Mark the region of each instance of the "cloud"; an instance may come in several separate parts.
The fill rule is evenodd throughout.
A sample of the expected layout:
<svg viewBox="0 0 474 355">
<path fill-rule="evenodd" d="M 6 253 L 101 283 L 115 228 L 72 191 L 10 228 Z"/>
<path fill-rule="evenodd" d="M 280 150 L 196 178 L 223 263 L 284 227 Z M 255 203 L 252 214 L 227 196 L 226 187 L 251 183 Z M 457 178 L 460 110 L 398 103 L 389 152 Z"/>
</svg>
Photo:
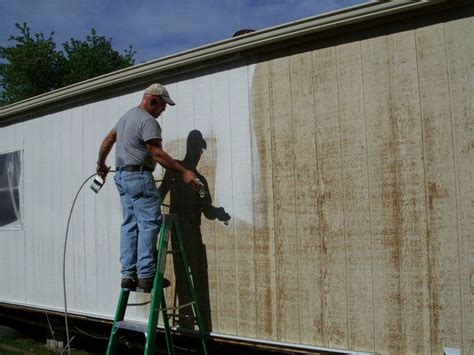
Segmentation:
<svg viewBox="0 0 474 355">
<path fill-rule="evenodd" d="M 364 2 L 363 0 L 329 0 L 321 1 L 299 0 L 239 0 L 231 1 L 203 0 L 199 1 L 185 0 L 162 0 L 158 1 L 146 0 L 136 0 L 132 2 L 123 0 L 105 0 L 101 1 L 85 0 L 80 1 L 70 0 L 23 0 L 19 2 L 0 0 L 0 46 L 8 45 L 7 39 L 12 34 L 16 34 L 15 22 L 28 22 L 33 32 L 42 32 L 46 34 L 55 31 L 55 39 L 59 46 L 70 38 L 84 39 L 93 27 L 100 34 L 113 39 L 114 48 L 122 52 L 131 44 L 137 52 L 137 62 L 150 60 L 231 37 L 233 33 L 242 28 L 252 28 L 257 30 L 269 27 Z"/>
</svg>

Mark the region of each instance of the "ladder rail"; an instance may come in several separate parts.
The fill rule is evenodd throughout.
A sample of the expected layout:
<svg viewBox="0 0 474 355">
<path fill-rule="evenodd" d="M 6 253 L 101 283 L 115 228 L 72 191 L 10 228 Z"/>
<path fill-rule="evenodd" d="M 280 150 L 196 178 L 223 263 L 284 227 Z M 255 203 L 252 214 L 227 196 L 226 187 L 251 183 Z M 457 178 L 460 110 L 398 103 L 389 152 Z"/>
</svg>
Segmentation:
<svg viewBox="0 0 474 355">
<path fill-rule="evenodd" d="M 204 323 L 200 311 L 191 271 L 185 251 L 177 215 L 173 214 L 163 215 L 157 246 L 157 263 L 153 287 L 151 291 L 151 300 L 142 304 L 150 304 L 149 315 L 145 333 L 146 339 L 144 353 L 148 355 L 155 353 L 157 328 L 160 314 L 161 313 L 163 320 L 167 353 L 174 354 L 174 348 L 171 334 L 172 330 L 169 323 L 169 318 L 176 318 L 174 311 L 188 307 L 192 307 L 195 319 L 194 323 L 198 325 L 199 329 L 199 334 L 203 352 L 206 355 L 208 354 L 207 341 L 207 333 L 204 327 Z M 164 289 L 164 277 L 166 262 L 166 257 L 169 253 L 168 248 L 169 240 L 174 237 L 178 246 L 178 250 L 170 253 L 177 254 L 183 266 L 187 286 L 191 295 L 192 301 L 182 305 L 167 308 Z M 107 355 L 112 355 L 117 353 L 119 341 L 118 333 L 119 329 L 130 329 L 134 330 L 145 329 L 141 327 L 128 326 L 124 320 L 127 306 L 139 305 L 141 304 L 128 304 L 128 300 L 131 290 L 125 289 L 121 289 L 107 350 Z M 173 311 L 173 315 L 168 315 L 168 310 Z"/>
</svg>

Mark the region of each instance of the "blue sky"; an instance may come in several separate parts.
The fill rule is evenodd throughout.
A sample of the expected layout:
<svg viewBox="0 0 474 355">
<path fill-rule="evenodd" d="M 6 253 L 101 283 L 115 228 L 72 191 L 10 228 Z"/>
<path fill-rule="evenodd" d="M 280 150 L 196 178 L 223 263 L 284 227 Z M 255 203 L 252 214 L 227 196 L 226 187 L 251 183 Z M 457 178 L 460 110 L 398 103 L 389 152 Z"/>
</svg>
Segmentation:
<svg viewBox="0 0 474 355">
<path fill-rule="evenodd" d="M 14 22 L 27 22 L 33 33 L 42 32 L 46 35 L 55 30 L 54 37 L 59 48 L 63 49 L 60 44 L 71 38 L 82 40 L 94 27 L 100 35 L 112 38 L 113 47 L 121 53 L 131 44 L 136 52 L 136 64 L 228 38 L 239 29 L 250 28 L 258 30 L 366 2 L 365 0 L 218 0 L 135 0 L 131 1 L 119 0 L 112 1 L 108 0 L 97 1 L 87 0 L 0 0 L 0 46 L 7 46 L 14 42 L 8 42 L 9 35 L 18 34 Z"/>
</svg>

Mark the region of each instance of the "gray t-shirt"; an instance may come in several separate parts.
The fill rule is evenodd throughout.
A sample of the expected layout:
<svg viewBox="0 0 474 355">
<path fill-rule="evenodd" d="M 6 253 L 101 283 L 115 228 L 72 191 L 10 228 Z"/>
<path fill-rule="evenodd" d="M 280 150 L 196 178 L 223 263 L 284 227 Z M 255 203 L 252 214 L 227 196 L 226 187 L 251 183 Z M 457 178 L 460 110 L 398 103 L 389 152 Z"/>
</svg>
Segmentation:
<svg viewBox="0 0 474 355">
<path fill-rule="evenodd" d="M 138 107 L 135 107 L 126 112 L 119 120 L 115 127 L 117 134 L 115 161 L 117 167 L 122 167 L 128 165 L 140 165 L 149 167 L 154 169 L 156 164 L 146 147 L 145 142 L 156 138 L 161 139 L 161 127 L 154 117 L 144 110 Z"/>
</svg>

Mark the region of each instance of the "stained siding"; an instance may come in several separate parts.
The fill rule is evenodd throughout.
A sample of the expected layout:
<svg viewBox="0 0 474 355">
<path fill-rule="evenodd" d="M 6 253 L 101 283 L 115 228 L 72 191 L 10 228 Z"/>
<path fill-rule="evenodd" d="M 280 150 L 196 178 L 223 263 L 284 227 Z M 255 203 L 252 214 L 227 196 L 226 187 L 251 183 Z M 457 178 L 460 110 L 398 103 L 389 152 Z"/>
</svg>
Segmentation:
<svg viewBox="0 0 474 355">
<path fill-rule="evenodd" d="M 182 76 L 167 85 L 178 106 L 168 108 L 161 120 L 165 148 L 174 158 L 184 158 L 187 134 L 194 128 L 201 131 L 208 145 L 197 169 L 207 178 L 215 206 L 224 208 L 232 216 L 229 225 L 203 218 L 201 232 L 207 257 L 210 309 L 203 310 L 210 316 L 213 332 L 274 340 L 383 353 L 441 353 L 443 346 L 460 347 L 466 354 L 473 350 L 474 318 L 472 280 L 474 271 L 473 208 L 473 98 L 474 26 L 472 17 L 423 25 L 415 22 L 363 37 L 343 35 L 266 57 L 258 57 Z M 1 300 L 55 309 L 62 309 L 62 247 L 68 212 L 78 186 L 94 171 L 98 144 L 124 111 L 140 102 L 141 90 L 5 127 L 0 130 L 0 152 L 23 149 L 24 230 L 1 230 Z M 119 226 L 122 212 L 111 175 L 104 189 L 97 196 L 87 189 L 80 195 L 72 218 L 66 265 L 69 311 L 107 317 L 113 316 L 119 281 Z M 146 320 L 148 307 L 128 311 L 129 319 Z M 133 295 L 130 302 L 144 302 L 149 295 Z M 171 304 L 174 294 L 172 288 L 166 292 Z M 154 174 L 159 179 L 163 172 L 159 167 Z"/>
<path fill-rule="evenodd" d="M 467 353 L 474 351 L 474 289 L 473 285 L 474 271 L 474 260 L 473 256 L 474 244 L 474 206 L 473 202 L 474 190 L 474 118 L 474 86 L 473 82 L 474 62 L 474 42 L 469 40 L 474 34 L 474 21 L 471 17 L 466 19 L 450 21 L 445 23 L 444 28 L 445 37 L 451 118 L 451 127 L 453 138 L 453 153 L 456 194 L 456 212 L 457 228 L 459 237 L 458 244 L 459 271 L 457 274 L 460 280 L 461 314 L 461 329 L 455 330 L 461 338 L 463 351 Z M 442 322 L 456 323 L 455 319 L 452 314 L 449 319 Z"/>
</svg>

